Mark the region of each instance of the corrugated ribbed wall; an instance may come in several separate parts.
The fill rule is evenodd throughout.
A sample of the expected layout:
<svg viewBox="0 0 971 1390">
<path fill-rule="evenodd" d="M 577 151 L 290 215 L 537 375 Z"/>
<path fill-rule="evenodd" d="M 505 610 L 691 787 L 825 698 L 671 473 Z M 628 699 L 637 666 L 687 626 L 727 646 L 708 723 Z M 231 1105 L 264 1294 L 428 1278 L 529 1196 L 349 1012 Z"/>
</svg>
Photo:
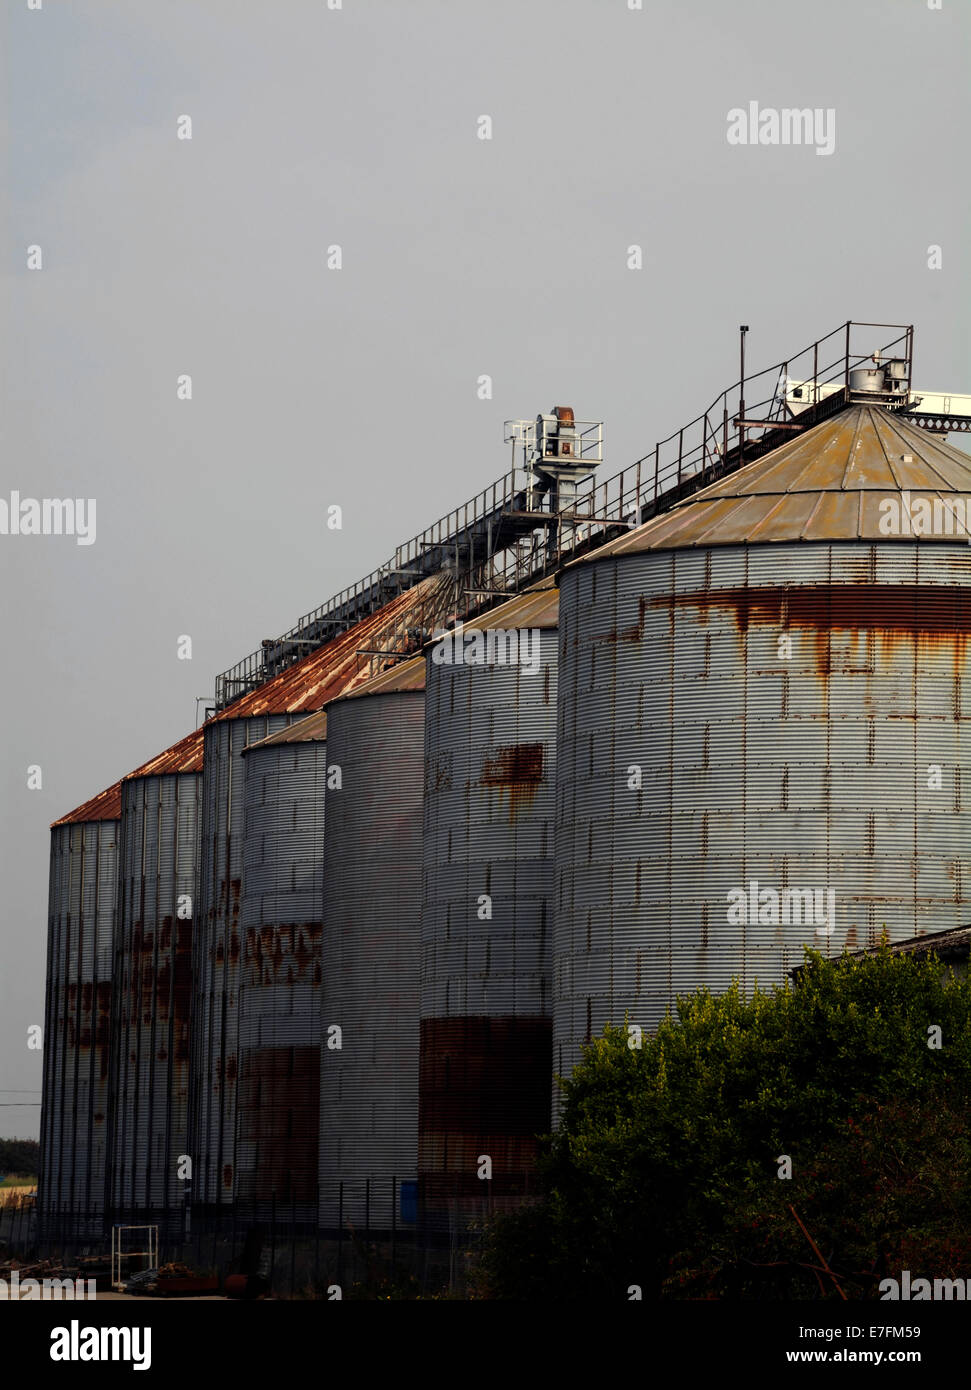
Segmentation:
<svg viewBox="0 0 971 1390">
<path fill-rule="evenodd" d="M 189 1153 L 189 1075 L 193 921 L 198 895 L 202 784 L 201 772 L 142 777 L 123 783 L 119 862 L 120 893 L 115 952 L 115 1094 L 110 1200 L 116 1219 L 130 1221 L 142 1216 L 177 1227 L 191 1186 L 177 1176 L 181 1159 Z"/>
<path fill-rule="evenodd" d="M 426 712 L 419 1165 L 423 1218 L 428 1230 L 463 1224 L 477 1214 L 514 1201 L 530 1190 L 537 1136 L 550 1128 L 551 1021 L 550 996 L 557 637 L 555 628 L 541 632 L 539 670 L 531 675 L 517 665 L 438 665 L 428 660 Z M 479 1178 L 483 1155 L 492 1159 L 492 1181 Z"/>
<path fill-rule="evenodd" d="M 193 1202 L 209 1207 L 233 1203 L 236 1191 L 235 1154 L 238 1078 L 238 1015 L 242 949 L 241 939 L 244 747 L 290 725 L 291 714 L 250 716 L 213 722 L 205 729 L 199 910 L 194 938 L 194 991 L 192 1037 L 192 1144 L 194 1160 Z"/>
<path fill-rule="evenodd" d="M 321 1225 L 328 1230 L 349 1222 L 357 1229 L 386 1230 L 401 1223 L 401 1209 L 393 1213 L 394 1184 L 415 1179 L 417 1166 L 418 1032 L 424 698 L 422 692 L 397 692 L 340 701 L 328 707 L 328 762 L 341 769 L 342 788 L 329 791 L 325 848 L 325 908 L 321 1067 Z M 333 1024 L 341 1029 L 341 1050 L 328 1045 Z"/>
<path fill-rule="evenodd" d="M 971 837 L 971 668 L 969 662 L 971 555 L 965 545 L 895 543 L 740 546 L 622 556 L 569 569 L 562 579 L 560 699 L 558 729 L 555 966 L 555 1067 L 561 1074 L 573 1068 L 582 1041 L 625 1018 L 651 1029 L 680 993 L 706 986 L 719 993 L 737 976 L 745 986 L 776 984 L 801 960 L 803 941 L 832 954 L 874 943 L 885 923 L 892 940 L 965 924 L 971 914 L 971 878 L 964 862 Z M 834 889 L 834 931 L 817 932 L 827 919 L 804 924 L 804 898 L 775 923 L 772 892 Z"/>
<path fill-rule="evenodd" d="M 39 1228 L 43 1237 L 89 1238 L 99 1246 L 105 1223 L 105 1187 L 109 1136 L 112 943 L 116 905 L 118 821 L 98 821 L 57 826 L 51 832 L 50 889 L 44 1044 L 43 1117 L 38 1203 Z"/>
<path fill-rule="evenodd" d="M 309 741 L 250 749 L 245 758 L 242 938 L 243 958 L 239 1034 L 240 1078 L 237 1155 L 237 1188 L 240 1201 L 264 1216 L 271 1215 L 275 1196 L 277 1220 L 313 1221 L 316 1215 L 318 1164 L 321 967 L 323 908 L 324 817 L 327 757 L 326 743 Z"/>
</svg>

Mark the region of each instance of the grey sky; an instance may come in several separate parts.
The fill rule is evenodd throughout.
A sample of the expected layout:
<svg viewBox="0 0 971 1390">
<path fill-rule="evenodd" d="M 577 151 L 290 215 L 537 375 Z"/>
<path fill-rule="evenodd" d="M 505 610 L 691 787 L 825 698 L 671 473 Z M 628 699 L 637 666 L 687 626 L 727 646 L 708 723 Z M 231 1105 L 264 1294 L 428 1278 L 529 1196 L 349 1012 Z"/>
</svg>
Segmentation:
<svg viewBox="0 0 971 1390">
<path fill-rule="evenodd" d="M 506 464 L 501 421 L 569 402 L 581 417 L 605 419 L 608 475 L 697 414 L 735 377 L 738 322 L 750 323 L 749 362 L 764 367 L 849 318 L 916 323 L 916 384 L 969 392 L 967 153 L 970 5 L 953 0 L 932 11 L 924 0 L 645 0 L 642 12 L 619 0 L 350 0 L 335 12 L 322 0 L 85 0 L 6 0 L 1 30 L 5 57 L 4 426 L 0 495 L 97 498 L 97 541 L 0 535 L 4 679 L 2 918 L 0 922 L 0 1089 L 36 1087 L 40 1096 L 40 1053 L 26 1051 L 27 1026 L 43 1021 L 49 823 L 189 731 L 214 675 L 385 559 L 398 543 L 499 476 Z M 762 106 L 836 108 L 837 150 L 728 146 L 726 112 L 754 99 Z M 0 1135 L 37 1133 L 39 1110 L 0 1107 Z M 176 401 L 176 376 L 193 375 L 192 403 Z M 344 531 L 326 529 L 326 507 L 343 505 Z M 626 269 L 629 244 L 644 246 L 644 270 Z M 44 270 L 26 270 L 28 245 L 43 246 Z M 42 765 L 43 790 L 26 789 L 27 764 Z M 342 245 L 343 270 L 326 270 L 328 244 Z M 193 661 L 176 660 L 178 635 L 192 635 Z M 179 115 L 192 116 L 193 141 L 175 139 Z M 476 399 L 476 378 L 493 377 L 493 400 Z M 928 245 L 943 247 L 943 270 L 927 270 Z M 482 114 L 495 124 L 491 142 L 475 138 Z"/>
</svg>

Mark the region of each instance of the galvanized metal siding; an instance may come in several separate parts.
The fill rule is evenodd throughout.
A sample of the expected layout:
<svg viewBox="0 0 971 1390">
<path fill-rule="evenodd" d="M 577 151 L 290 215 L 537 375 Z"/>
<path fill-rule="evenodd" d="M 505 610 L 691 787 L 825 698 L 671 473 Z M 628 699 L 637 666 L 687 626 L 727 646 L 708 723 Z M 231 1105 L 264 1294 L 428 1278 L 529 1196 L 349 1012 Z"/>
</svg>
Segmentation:
<svg viewBox="0 0 971 1390">
<path fill-rule="evenodd" d="M 324 824 L 327 765 L 326 742 L 307 742 L 252 748 L 245 757 L 242 936 L 243 967 L 239 1028 L 240 1084 L 237 1154 L 238 1195 L 241 1201 L 259 1204 L 269 1215 L 276 1197 L 278 1219 L 312 1220 L 316 1217 L 318 1163 L 321 957 L 322 948 Z"/>
<path fill-rule="evenodd" d="M 321 1226 L 333 1230 L 340 1224 L 387 1231 L 401 1220 L 394 1208 L 393 1180 L 414 1180 L 417 1167 L 418 1040 L 424 694 L 418 690 L 342 700 L 328 707 L 328 762 L 341 768 L 342 786 L 329 792 L 324 857 L 325 905 L 321 1066 L 320 1159 Z M 341 1028 L 341 1050 L 328 1046 L 333 1024 Z"/>
<path fill-rule="evenodd" d="M 41 1232 L 55 1238 L 59 1233 L 98 1240 L 104 1228 L 106 1168 L 109 1131 L 109 1096 L 112 945 L 117 885 L 117 821 L 66 824 L 52 829 L 49 917 L 48 971 L 45 1013 L 43 1105 L 43 1143 L 38 1206 Z"/>
<path fill-rule="evenodd" d="M 529 675 L 517 665 L 427 665 L 423 874 L 419 1168 L 425 1222 L 433 1230 L 451 1208 L 461 1222 L 493 1203 L 515 1199 L 528 1189 L 536 1148 L 534 1136 L 549 1129 L 551 923 L 557 646 L 556 629 L 541 631 L 539 671 Z M 478 1178 L 479 1155 L 492 1158 L 492 1184 Z"/>
<path fill-rule="evenodd" d="M 236 1191 L 235 1154 L 238 1062 L 238 1015 L 241 968 L 240 914 L 242 903 L 242 874 L 244 747 L 288 726 L 295 717 L 284 713 L 214 721 L 205 729 L 199 910 L 193 948 L 195 993 L 193 1009 L 192 1110 L 192 1143 L 194 1158 L 193 1202 L 210 1207 L 232 1203 Z"/>
<path fill-rule="evenodd" d="M 119 860 L 119 908 L 115 950 L 115 1097 L 114 1140 L 109 1191 L 112 1208 L 118 1220 L 144 1215 L 177 1224 L 191 1186 L 178 1178 L 179 1159 L 189 1153 L 189 1059 L 193 922 L 198 896 L 202 774 L 190 773 L 139 777 L 123 783 Z"/>
<path fill-rule="evenodd" d="M 561 659 L 558 737 L 554 1010 L 555 1070 L 569 1073 L 586 1038 L 598 1035 L 605 1021 L 653 1027 L 682 991 L 781 983 L 807 943 L 829 954 L 873 944 L 885 922 L 892 941 L 967 921 L 971 882 L 962 861 L 971 830 L 968 782 L 971 749 L 969 657 L 971 559 L 967 547 L 894 543 L 782 544 L 620 556 L 578 567 L 563 576 L 560 613 Z M 836 893 L 836 930 L 828 936 L 799 924 L 729 924 L 727 894 L 756 880 L 761 888 L 833 888 Z M 927 790 L 930 765 L 943 768 L 943 790 Z M 635 765 L 642 769 L 642 789 L 628 788 Z M 779 654 L 782 635 L 792 640 L 791 658 Z"/>
</svg>

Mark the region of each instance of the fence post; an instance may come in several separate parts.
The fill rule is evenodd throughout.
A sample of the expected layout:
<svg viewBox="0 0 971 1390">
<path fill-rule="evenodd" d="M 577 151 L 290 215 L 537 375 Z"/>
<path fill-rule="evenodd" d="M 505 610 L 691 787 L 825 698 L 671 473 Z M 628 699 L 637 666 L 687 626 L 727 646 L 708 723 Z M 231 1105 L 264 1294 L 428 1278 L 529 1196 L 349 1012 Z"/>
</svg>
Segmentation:
<svg viewBox="0 0 971 1390">
<path fill-rule="evenodd" d="M 396 1262 L 396 1234 L 397 1212 L 397 1178 L 393 1175 L 391 1179 L 392 1219 L 392 1234 L 391 1251 L 392 1275 L 394 1275 Z"/>
<path fill-rule="evenodd" d="M 316 1201 L 314 1219 L 315 1234 L 314 1255 L 314 1277 L 313 1281 L 315 1288 L 319 1280 L 319 1251 L 320 1229 L 320 1184 L 318 1179 L 316 1186 Z"/>
<path fill-rule="evenodd" d="M 339 1209 L 338 1232 L 338 1277 L 337 1281 L 340 1286 L 342 1281 L 343 1265 L 343 1180 L 339 1180 Z"/>
<path fill-rule="evenodd" d="M 270 1248 L 269 1291 L 272 1295 L 273 1287 L 273 1279 L 275 1260 L 275 1238 L 276 1216 L 276 1193 L 274 1189 L 271 1198 L 271 1225 Z"/>
<path fill-rule="evenodd" d="M 291 1228 L 290 1232 L 291 1248 L 290 1291 L 291 1299 L 295 1293 L 296 1236 L 296 1223 L 295 1214 L 296 1210 L 295 1195 L 295 1187 L 291 1180 Z"/>
</svg>

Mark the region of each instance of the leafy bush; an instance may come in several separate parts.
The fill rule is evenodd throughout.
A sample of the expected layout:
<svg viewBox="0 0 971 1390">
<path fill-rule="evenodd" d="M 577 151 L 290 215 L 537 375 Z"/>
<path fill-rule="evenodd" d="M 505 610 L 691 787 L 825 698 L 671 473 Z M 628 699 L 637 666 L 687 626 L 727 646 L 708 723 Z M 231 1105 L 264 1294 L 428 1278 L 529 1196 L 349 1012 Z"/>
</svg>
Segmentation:
<svg viewBox="0 0 971 1390">
<path fill-rule="evenodd" d="M 492 1224 L 479 1275 L 490 1296 L 522 1299 L 627 1298 L 629 1285 L 638 1285 L 644 1296 L 837 1296 L 831 1279 L 816 1279 L 817 1260 L 788 1207 L 793 1206 L 818 1245 L 822 1239 L 842 1269 L 854 1273 L 853 1297 L 873 1289 L 875 1270 L 906 1255 L 911 1266 L 965 1260 L 969 1148 L 960 1136 L 971 1115 L 971 983 L 944 970 L 936 959 L 893 956 L 886 946 L 871 958 L 827 960 L 808 950 L 799 985 L 744 997 L 737 986 L 717 998 L 706 991 L 678 1000 L 677 1009 L 639 1049 L 630 1048 L 625 1028 L 607 1027 L 564 1085 L 564 1109 L 559 1131 L 546 1141 L 541 1167 L 545 1195 L 540 1204 Z M 777 1177 L 782 1154 L 792 1158 L 792 1180 Z M 928 1046 L 933 1026 L 941 1029 L 941 1048 Z M 934 1266 L 940 1278 L 971 1272 Z M 773 1263 L 774 1277 L 749 1266 Z M 930 1181 L 946 1158 L 948 1171 Z"/>
</svg>

